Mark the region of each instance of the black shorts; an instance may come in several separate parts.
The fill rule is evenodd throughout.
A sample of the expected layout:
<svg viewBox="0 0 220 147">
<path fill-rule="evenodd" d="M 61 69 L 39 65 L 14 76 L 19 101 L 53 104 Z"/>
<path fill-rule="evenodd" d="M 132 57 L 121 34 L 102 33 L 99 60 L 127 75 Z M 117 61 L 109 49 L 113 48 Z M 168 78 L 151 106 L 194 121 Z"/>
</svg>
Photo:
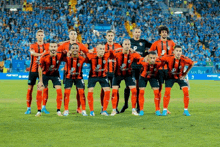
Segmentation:
<svg viewBox="0 0 220 147">
<path fill-rule="evenodd" d="M 159 88 L 159 82 L 157 78 L 152 78 L 148 79 L 150 78 L 145 78 L 141 76 L 140 75 L 139 82 L 139 87 L 146 87 L 147 86 L 147 82 L 149 81 L 152 88 Z"/>
<path fill-rule="evenodd" d="M 55 88 L 56 85 L 60 85 L 61 87 L 61 80 L 59 76 L 51 76 L 43 75 L 43 83 L 46 88 L 48 85 L 48 81 L 51 80 Z"/>
<path fill-rule="evenodd" d="M 103 89 L 104 86 L 105 87 L 111 87 L 109 85 L 108 78 L 106 77 L 89 77 L 88 82 L 88 88 L 96 87 L 95 86 L 98 81 Z"/>
<path fill-rule="evenodd" d="M 74 85 L 78 88 L 84 89 L 85 87 L 84 80 L 82 79 L 72 79 L 66 78 L 64 83 L 64 87 L 65 89 L 68 88 L 72 88 L 74 82 Z"/>
<path fill-rule="evenodd" d="M 35 85 L 36 83 L 37 77 L 39 80 L 39 77 L 38 72 L 29 72 L 28 85 Z"/>
<path fill-rule="evenodd" d="M 168 74 L 168 70 L 167 69 L 163 70 L 165 69 L 161 70 L 158 71 L 159 77 L 158 76 L 159 83 L 163 84 L 164 82 L 167 78 Z"/>
<path fill-rule="evenodd" d="M 180 88 L 180 89 L 185 86 L 189 86 L 188 85 L 185 79 L 184 80 L 176 79 L 168 79 L 166 80 L 165 81 L 165 87 L 169 87 L 172 88 L 175 82 L 179 84 Z"/>
<path fill-rule="evenodd" d="M 123 76 L 115 76 L 113 79 L 113 86 L 120 86 L 121 81 L 124 80 L 125 80 L 126 85 L 127 87 L 130 86 L 136 86 L 135 79 L 134 77 L 130 76 L 125 77 Z"/>
<path fill-rule="evenodd" d="M 113 81 L 114 73 L 107 73 L 108 83 L 109 81 L 110 87 L 111 89 L 112 87 Z"/>
<path fill-rule="evenodd" d="M 134 80 L 139 80 L 141 72 L 141 68 L 134 68 L 136 69 L 132 69 L 132 76 L 136 79 Z"/>
<path fill-rule="evenodd" d="M 66 71 L 64 69 L 63 76 L 63 84 L 65 84 L 66 75 Z"/>
</svg>

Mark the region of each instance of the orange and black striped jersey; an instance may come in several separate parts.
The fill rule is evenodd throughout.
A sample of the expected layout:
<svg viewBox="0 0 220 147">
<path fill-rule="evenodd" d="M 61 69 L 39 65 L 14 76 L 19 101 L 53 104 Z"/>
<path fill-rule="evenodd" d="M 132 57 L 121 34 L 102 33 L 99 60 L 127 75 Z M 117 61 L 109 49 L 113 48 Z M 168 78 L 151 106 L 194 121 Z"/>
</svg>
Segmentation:
<svg viewBox="0 0 220 147">
<path fill-rule="evenodd" d="M 142 77 L 147 78 L 152 78 L 150 77 L 157 78 L 158 76 L 158 72 L 159 68 L 163 66 L 164 64 L 159 60 L 157 58 L 154 64 L 150 64 L 149 62 L 142 61 L 145 59 L 143 58 L 141 58 L 138 63 L 139 64 L 141 64 L 143 66 L 141 74 Z"/>
<path fill-rule="evenodd" d="M 173 54 L 173 52 L 175 44 L 171 39 L 166 41 L 162 41 L 160 38 L 159 40 L 155 41 L 152 45 L 149 51 L 156 51 L 157 53 L 159 58 L 160 58 L 165 55 L 169 55 Z M 167 67 L 165 64 L 164 69 L 167 69 Z M 159 68 L 162 69 L 162 68 L 163 67 Z"/>
<path fill-rule="evenodd" d="M 40 66 L 42 69 L 44 75 L 57 76 L 59 76 L 59 68 L 61 61 L 65 61 L 64 60 L 63 56 L 61 52 L 57 52 L 55 56 L 51 56 L 49 51 L 48 51 L 44 53 L 40 59 Z"/>
<path fill-rule="evenodd" d="M 67 57 L 64 59 L 66 63 L 65 65 L 66 67 L 66 78 L 73 79 L 80 79 L 84 78 L 82 76 L 82 70 L 84 61 L 85 62 L 89 62 L 86 60 L 87 59 L 81 56 L 77 56 L 79 57 Z"/>
<path fill-rule="evenodd" d="M 131 76 L 132 74 L 131 70 L 132 70 L 131 66 L 133 62 L 134 58 L 135 59 L 139 60 L 141 57 L 141 55 L 135 52 L 133 53 L 130 52 L 130 50 L 128 54 L 124 54 L 121 50 L 120 52 L 114 53 L 114 55 L 116 59 L 116 70 L 115 75 L 118 76 Z"/>
<path fill-rule="evenodd" d="M 164 63 L 162 64 L 167 64 L 168 66 L 168 74 L 169 78 L 179 79 L 181 77 L 184 72 L 184 67 L 187 66 L 188 66 L 188 68 L 192 67 L 193 63 L 193 61 L 187 57 L 183 55 L 179 58 L 181 59 L 176 59 L 174 55 L 168 55 L 164 56 L 158 59 L 160 60 Z"/>
<path fill-rule="evenodd" d="M 109 53 L 105 53 L 103 57 L 98 57 L 97 53 L 95 52 L 93 53 L 88 53 L 87 56 L 88 59 L 90 64 L 91 64 L 91 68 L 90 72 L 89 77 L 105 77 L 107 76 L 106 72 L 107 74 L 107 62 L 109 57 Z"/>
<path fill-rule="evenodd" d="M 30 47 L 30 51 L 34 51 L 36 53 L 43 53 L 44 51 L 48 51 L 49 49 L 49 43 L 45 43 L 42 45 L 38 45 L 38 43 L 33 43 L 35 44 L 31 44 Z M 40 59 L 40 56 L 35 56 L 31 55 L 31 61 L 30 68 L 30 72 L 38 72 L 38 63 Z"/>
</svg>

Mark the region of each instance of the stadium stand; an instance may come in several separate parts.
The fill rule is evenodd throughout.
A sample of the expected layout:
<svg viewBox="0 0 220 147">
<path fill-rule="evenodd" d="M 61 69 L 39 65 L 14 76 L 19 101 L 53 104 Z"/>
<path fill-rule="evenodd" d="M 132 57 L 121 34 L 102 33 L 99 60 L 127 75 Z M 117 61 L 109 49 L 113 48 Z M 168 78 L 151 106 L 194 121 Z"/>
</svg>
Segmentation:
<svg viewBox="0 0 220 147">
<path fill-rule="evenodd" d="M 114 0 L 109 1 L 105 0 L 26 0 L 22 1 L 18 0 L 1 1 L 2 10 L 7 5 L 22 5 L 24 9 L 16 11 L 11 11 L 5 8 L 4 11 L 0 11 L 0 61 L 5 61 L 4 67 L 11 71 L 12 60 L 23 60 L 25 64 L 24 66 L 24 70 L 28 69 L 30 56 L 29 49 L 29 45 L 35 42 L 35 32 L 39 29 L 43 29 L 45 32 L 45 42 L 50 42 L 51 40 L 62 41 L 68 40 L 68 29 L 76 29 L 78 33 L 78 40 L 83 43 L 88 45 L 88 48 L 93 48 L 97 42 L 105 42 L 105 35 L 104 31 L 94 31 L 97 25 L 107 26 L 116 32 L 116 36 L 115 41 L 121 44 L 123 39 L 132 37 L 132 29 L 136 26 L 140 26 L 142 30 L 142 38 L 144 38 L 151 42 L 153 42 L 159 38 L 157 28 L 161 25 L 166 25 L 169 27 L 170 31 L 169 37 L 173 39 L 176 43 L 182 45 L 184 49 L 183 51 L 185 55 L 198 62 L 196 66 L 208 66 L 213 65 L 219 72 L 220 52 L 220 20 L 219 1 L 213 0 L 170 0 L 169 4 L 165 6 L 165 1 L 159 0 L 142 0 L 138 1 Z M 169 9 L 169 7 L 188 8 L 188 13 L 176 14 Z M 213 64 L 207 64 L 211 62 Z"/>
</svg>

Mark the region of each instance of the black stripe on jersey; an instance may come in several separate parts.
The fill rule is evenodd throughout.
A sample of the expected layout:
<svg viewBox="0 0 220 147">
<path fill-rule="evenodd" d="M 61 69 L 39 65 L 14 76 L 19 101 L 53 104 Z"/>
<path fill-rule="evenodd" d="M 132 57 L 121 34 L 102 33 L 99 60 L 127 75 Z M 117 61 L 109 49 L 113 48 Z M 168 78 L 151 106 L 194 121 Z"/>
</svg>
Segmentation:
<svg viewBox="0 0 220 147">
<path fill-rule="evenodd" d="M 172 76 L 174 79 L 174 73 L 173 75 L 172 71 L 175 67 L 175 63 L 176 59 L 174 57 L 173 65 L 171 71 Z M 169 66 L 168 67 L 169 69 Z"/>
<path fill-rule="evenodd" d="M 70 65 L 71 69 L 69 70 L 72 70 L 73 62 L 73 58 L 70 58 L 71 62 L 71 67 Z M 70 72 L 70 79 L 72 79 L 72 74 Z M 68 69 L 67 68 L 67 70 L 68 70 Z"/>
<path fill-rule="evenodd" d="M 181 58 L 179 61 L 177 72 L 178 76 L 177 74 L 178 78 L 180 76 L 179 72 L 180 74 L 180 68 Z"/>
<path fill-rule="evenodd" d="M 127 58 L 127 62 L 126 69 L 128 69 L 129 63 L 128 62 L 130 58 L 130 54 L 128 54 Z M 128 75 L 128 71 L 130 70 L 126 70 L 126 75 Z"/>
<path fill-rule="evenodd" d="M 167 50 L 166 54 L 168 55 L 168 41 L 166 41 L 166 50 Z"/>
<path fill-rule="evenodd" d="M 163 47 L 163 41 L 161 41 L 161 45 L 162 51 L 164 50 Z"/>
<path fill-rule="evenodd" d="M 79 73 L 78 62 L 79 62 L 79 58 L 77 58 L 76 67 L 76 73 Z M 79 74 L 75 74 L 75 77 L 79 76 L 77 75 Z"/>
<path fill-rule="evenodd" d="M 31 72 L 34 60 L 34 56 L 32 54 L 31 57 L 32 55 L 31 59 L 30 72 Z"/>
</svg>

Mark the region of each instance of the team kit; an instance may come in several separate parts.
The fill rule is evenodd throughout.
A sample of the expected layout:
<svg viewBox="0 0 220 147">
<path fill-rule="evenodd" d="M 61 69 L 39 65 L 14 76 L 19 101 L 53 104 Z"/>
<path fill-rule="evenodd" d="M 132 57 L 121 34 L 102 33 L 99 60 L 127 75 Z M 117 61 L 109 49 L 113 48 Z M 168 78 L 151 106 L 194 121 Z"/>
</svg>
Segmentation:
<svg viewBox="0 0 220 147">
<path fill-rule="evenodd" d="M 96 47 L 89 50 L 84 44 L 77 42 L 77 32 L 74 30 L 69 30 L 69 40 L 64 42 L 56 42 L 44 43 L 44 30 L 38 30 L 36 35 L 37 42 L 30 45 L 31 60 L 26 101 L 27 101 L 27 110 L 24 114 L 31 114 L 32 92 L 38 78 L 36 101 L 38 110 L 35 116 L 39 117 L 43 113 L 50 114 L 46 108 L 48 97 L 48 81 L 51 80 L 56 91 L 57 95 L 56 101 L 57 103 L 57 116 L 69 116 L 69 107 L 70 96 L 73 85 L 75 85 L 77 104 L 77 113 L 80 113 L 84 116 L 88 116 L 86 112 L 86 97 L 90 111 L 90 116 L 95 116 L 94 109 L 94 97 L 93 99 L 94 88 L 97 82 L 101 85 L 100 99 L 101 105 L 101 115 L 108 116 L 114 116 L 125 111 L 128 107 L 128 102 L 131 94 L 131 101 L 132 115 L 139 116 L 144 116 L 144 96 L 147 83 L 149 82 L 154 94 L 155 112 L 155 116 L 165 116 L 171 113 L 168 109 L 170 98 L 171 89 L 175 83 L 178 83 L 184 95 L 184 108 L 183 115 L 190 116 L 188 109 L 189 101 L 189 84 L 186 78 L 187 74 L 195 63 L 190 59 L 182 54 L 182 47 L 176 44 L 168 37 L 169 31 L 166 26 L 160 26 L 157 31 L 161 38 L 152 44 L 146 40 L 140 39 L 141 33 L 141 29 L 137 27 L 133 29 L 133 38 L 129 39 L 124 39 L 122 45 L 114 42 L 115 33 L 110 30 L 106 32 L 106 43 L 97 43 Z M 91 68 L 88 80 L 88 92 L 86 96 L 85 92 L 85 85 L 82 75 L 83 63 L 90 64 Z M 120 111 L 118 109 L 120 83 L 124 80 L 126 87 L 124 90 L 124 105 Z M 63 83 L 64 85 L 64 96 L 62 90 L 59 69 L 61 62 L 65 62 Z M 165 85 L 165 93 L 163 99 L 163 111 L 160 110 L 161 93 L 163 85 Z M 109 115 L 107 111 L 110 99 L 112 103 L 112 111 Z M 61 111 L 62 102 L 64 102 L 64 109 L 63 114 Z M 110 94 L 112 89 L 112 96 Z"/>
</svg>

